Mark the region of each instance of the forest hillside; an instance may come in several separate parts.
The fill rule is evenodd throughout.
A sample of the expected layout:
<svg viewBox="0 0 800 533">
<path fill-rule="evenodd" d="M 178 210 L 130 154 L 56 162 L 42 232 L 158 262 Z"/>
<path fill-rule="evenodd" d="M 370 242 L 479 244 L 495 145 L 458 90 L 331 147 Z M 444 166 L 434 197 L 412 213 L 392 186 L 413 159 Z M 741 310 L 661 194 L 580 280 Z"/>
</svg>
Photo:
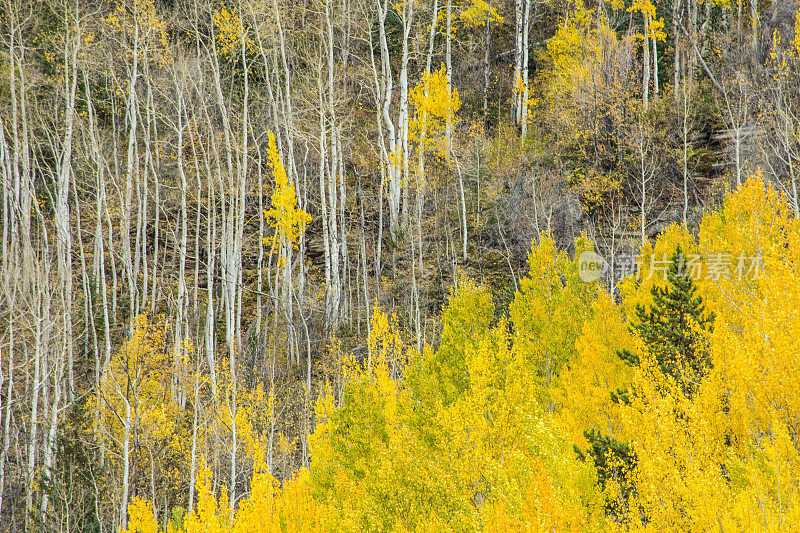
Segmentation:
<svg viewBox="0 0 800 533">
<path fill-rule="evenodd" d="M 800 2 L 794 0 L 269 0 L 0 0 L 0 532 L 401 531 L 793 530 L 800 528 L 800 271 Z"/>
</svg>

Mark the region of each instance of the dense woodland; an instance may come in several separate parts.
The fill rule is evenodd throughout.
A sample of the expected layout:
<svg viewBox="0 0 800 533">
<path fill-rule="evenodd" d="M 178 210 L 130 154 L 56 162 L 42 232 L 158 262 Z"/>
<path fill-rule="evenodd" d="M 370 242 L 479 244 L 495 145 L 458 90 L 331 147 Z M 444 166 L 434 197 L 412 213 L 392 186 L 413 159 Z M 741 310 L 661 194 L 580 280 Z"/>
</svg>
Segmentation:
<svg viewBox="0 0 800 533">
<path fill-rule="evenodd" d="M 183 0 L 2 0 L 0 7 L 0 177 L 2 181 L 0 297 L 0 531 L 516 531 L 676 530 L 785 531 L 800 529 L 800 192 L 800 17 L 798 1 L 741 0 Z M 586 257 L 597 257 L 603 271 L 588 276 Z"/>
</svg>

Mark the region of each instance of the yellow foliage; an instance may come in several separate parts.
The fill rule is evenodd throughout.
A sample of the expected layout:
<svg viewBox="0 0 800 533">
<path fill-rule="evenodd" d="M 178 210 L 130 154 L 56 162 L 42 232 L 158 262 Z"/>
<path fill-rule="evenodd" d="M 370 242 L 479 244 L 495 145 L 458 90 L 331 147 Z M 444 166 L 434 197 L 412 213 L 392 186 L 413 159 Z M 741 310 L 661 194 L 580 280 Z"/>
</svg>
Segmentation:
<svg viewBox="0 0 800 533">
<path fill-rule="evenodd" d="M 219 509 L 223 508 L 224 503 L 218 504 L 212 490 L 212 480 L 211 473 L 205 465 L 202 465 L 197 474 L 196 485 L 197 501 L 195 509 L 188 514 L 184 522 L 186 533 L 223 533 L 227 528 L 223 527 L 222 518 L 218 512 Z"/>
<path fill-rule="evenodd" d="M 577 356 L 564 372 L 554 396 L 559 409 L 559 418 L 574 443 L 585 443 L 583 431 L 592 428 L 614 436 L 620 431 L 619 408 L 611 400 L 611 393 L 624 388 L 630 381 L 630 370 L 617 355 L 617 350 L 631 346 L 633 341 L 619 309 L 608 294 L 601 290 L 592 305 L 591 318 L 584 322 L 582 331 L 576 342 Z"/>
<path fill-rule="evenodd" d="M 161 65 L 166 64 L 169 58 L 169 40 L 167 31 L 168 25 L 158 16 L 154 0 L 133 0 L 117 2 L 115 8 L 103 21 L 105 28 L 109 31 L 119 34 L 128 46 L 138 45 L 138 53 L 144 57 L 144 53 L 150 53 Z M 86 37 L 88 44 L 94 40 L 94 34 L 90 33 Z"/>
<path fill-rule="evenodd" d="M 403 357 L 405 349 L 397 325 L 397 317 L 393 314 L 390 318 L 375 305 L 373 311 L 370 334 L 367 339 L 368 353 L 368 359 L 366 369 L 367 373 L 374 371 L 378 374 L 385 367 L 395 375 L 404 364 Z M 357 371 L 357 366 L 350 360 L 346 365 L 351 372 Z M 345 379 L 353 377 L 351 373 L 345 372 Z M 373 370 L 373 363 L 377 364 Z"/>
<path fill-rule="evenodd" d="M 689 400 L 672 380 L 663 375 L 646 351 L 638 348 L 642 364 L 631 372 L 629 405 L 619 406 L 620 439 L 631 442 L 638 458 L 633 477 L 635 493 L 629 504 L 634 530 L 680 530 L 769 531 L 797 527 L 800 507 L 800 457 L 796 430 L 800 416 L 800 367 L 795 356 L 800 325 L 796 310 L 800 304 L 800 280 L 793 267 L 800 259 L 797 221 L 790 217 L 786 200 L 757 178 L 751 178 L 738 190 L 727 196 L 721 209 L 704 217 L 697 242 L 681 228 L 673 227 L 661 234 L 654 244 L 643 247 L 642 255 L 658 258 L 679 243 L 688 257 L 695 253 L 702 263 L 720 255 L 732 258 L 734 264 L 727 275 L 712 276 L 703 268 L 692 275 L 709 309 L 718 314 L 709 340 L 713 369 L 701 381 L 696 396 Z M 647 304 L 650 287 L 662 278 L 645 258 L 640 284 L 630 280 L 623 285 L 623 307 L 629 315 L 636 303 Z M 760 276 L 743 275 L 735 268 L 737 257 L 752 258 L 760 255 L 763 268 Z"/>
<path fill-rule="evenodd" d="M 596 296 L 596 286 L 581 281 L 578 274 L 577 259 L 581 252 L 592 247 L 586 238 L 576 239 L 576 260 L 570 260 L 566 253 L 558 251 L 550 234 L 542 234 L 538 243 L 532 246 L 528 259 L 530 267 L 529 276 L 519 281 L 520 288 L 509 308 L 509 315 L 514 327 L 513 339 L 515 352 L 530 364 L 540 383 L 538 394 L 547 402 L 551 401 L 550 390 L 565 366 L 571 362 L 575 354 L 575 343 L 580 333 L 582 322 L 589 314 L 591 301 Z"/>
<path fill-rule="evenodd" d="M 174 425 L 176 414 L 176 405 L 171 401 L 170 386 L 173 371 L 171 363 L 172 354 L 166 350 L 167 324 L 151 324 L 143 314 L 134 319 L 131 335 L 112 359 L 101 384 L 102 403 L 99 407 L 102 416 L 98 421 L 103 430 L 102 434 L 117 446 L 121 446 L 126 424 L 131 428 L 135 425 L 142 440 L 151 442 L 171 438 L 174 434 Z"/>
<path fill-rule="evenodd" d="M 315 405 L 316 429 L 310 439 L 311 463 L 281 485 L 269 473 L 256 419 L 260 410 L 274 417 L 273 396 L 255 389 L 235 420 L 253 457 L 251 491 L 231 517 L 225 490 L 215 499 L 208 469 L 201 465 L 197 479 L 197 506 L 184 522 L 187 531 L 521 531 L 792 531 L 800 528 L 800 357 L 800 271 L 800 229 L 782 196 L 755 176 L 726 198 L 722 207 L 704 218 L 697 239 L 680 226 L 669 226 L 654 242 L 643 245 L 641 279 L 623 282 L 619 304 L 595 284 L 581 283 L 575 262 L 546 235 L 530 250 L 530 270 L 509 308 L 509 319 L 496 320 L 490 292 L 461 275 L 443 314 L 440 347 L 417 354 L 409 350 L 395 316 L 374 309 L 365 356 L 349 355 L 342 360 L 344 383 L 337 395 L 327 382 Z M 709 310 L 717 312 L 713 332 L 706 332 L 712 363 L 690 396 L 667 374 L 641 338 L 628 328 L 637 304 L 650 304 L 652 286 L 666 283 L 658 262 L 677 247 L 704 260 L 718 254 L 762 254 L 763 273 L 757 277 L 700 275 L 695 284 Z M 630 447 L 634 456 L 631 466 L 599 483 L 600 466 L 578 459 L 571 445 L 586 449 L 583 430 L 593 429 Z M 164 339 L 142 320 L 118 356 L 108 377 L 122 384 L 121 359 L 142 366 L 141 356 Z M 157 528 L 149 502 L 133 499 L 128 531 L 155 532 Z M 628 367 L 616 354 L 623 347 L 637 354 L 640 365 Z M 607 451 L 605 473 L 624 464 Z M 141 379 L 139 389 L 161 391 L 164 385 Z M 592 248 L 585 239 L 577 239 L 576 254 Z M 624 389 L 627 399 L 612 402 L 611 393 Z M 609 513 L 610 503 L 624 512 Z"/>
<path fill-rule="evenodd" d="M 544 59 L 552 65 L 550 72 L 551 82 L 555 89 L 568 93 L 584 79 L 589 78 L 594 66 L 598 64 L 600 59 L 599 55 L 600 49 L 598 39 L 599 35 L 592 31 L 592 20 L 591 13 L 584 8 L 582 3 L 577 3 L 574 11 L 559 28 L 547 45 Z"/>
<path fill-rule="evenodd" d="M 459 18 L 469 27 L 481 27 L 485 25 L 488 17 L 490 24 L 501 24 L 504 20 L 502 16 L 498 13 L 496 9 L 483 0 L 471 0 L 469 7 L 464 11 L 460 13 Z"/>
<path fill-rule="evenodd" d="M 797 14 L 796 12 L 794 30 L 795 30 L 794 43 L 793 41 L 794 47 L 793 51 L 796 57 L 800 58 L 800 10 L 799 8 Z"/>
<path fill-rule="evenodd" d="M 698 247 L 693 237 L 682 225 L 672 224 L 663 230 L 655 242 L 648 242 L 641 246 L 637 260 L 638 264 L 637 276 L 629 276 L 622 280 L 618 286 L 623 296 L 621 307 L 625 316 L 634 317 L 637 305 L 649 305 L 652 301 L 651 289 L 655 284 L 662 288 L 667 282 L 667 272 L 672 255 L 675 251 L 676 246 L 680 245 L 687 263 L 686 268 L 687 273 L 694 277 L 694 263 L 702 268 Z M 698 278 L 702 286 L 703 280 Z"/>
<path fill-rule="evenodd" d="M 272 206 L 270 210 L 265 211 L 265 215 L 271 226 L 275 228 L 275 234 L 272 241 L 277 245 L 294 246 L 299 238 L 304 234 L 305 228 L 311 221 L 311 215 L 298 208 L 296 194 L 293 184 L 289 181 L 278 151 L 274 134 L 269 132 L 268 156 L 275 180 L 275 190 L 271 196 Z"/>
<path fill-rule="evenodd" d="M 418 114 L 428 114 L 430 120 L 443 121 L 449 119 L 453 120 L 461 105 L 457 90 L 449 86 L 444 64 L 439 70 L 429 73 L 424 73 L 421 82 L 411 90 L 410 100 L 416 107 Z"/>
<path fill-rule="evenodd" d="M 649 0 L 633 0 L 632 5 L 626 10 L 630 12 L 634 11 L 642 14 L 647 22 L 647 38 L 662 41 L 666 40 L 666 34 L 663 30 L 664 26 L 663 18 L 656 18 L 656 6 Z M 638 37 L 644 39 L 643 35 L 639 33 Z"/>
<path fill-rule="evenodd" d="M 242 38 L 243 31 L 245 34 L 245 48 L 248 53 L 252 53 L 255 48 L 254 44 L 244 31 L 241 19 L 237 13 L 228 11 L 227 7 L 223 5 L 219 11 L 215 11 L 213 18 L 214 25 L 217 31 L 215 36 L 220 52 L 229 59 L 241 54 Z"/>
<path fill-rule="evenodd" d="M 556 150 L 574 154 L 580 159 L 589 162 L 617 158 L 610 148 L 622 140 L 608 137 L 617 133 L 607 130 L 606 125 L 621 120 L 626 108 L 625 101 L 632 97 L 624 65 L 630 54 L 630 43 L 625 39 L 619 39 L 615 31 L 610 28 L 603 9 L 596 17 L 594 12 L 586 9 L 582 2 L 577 2 L 539 56 L 541 68 L 537 70 L 534 89 L 539 101 L 537 106 L 528 108 L 533 110 L 532 118 L 540 123 L 545 131 L 551 132 L 559 146 Z"/>
<path fill-rule="evenodd" d="M 447 141 L 444 136 L 446 125 L 449 121 L 451 125 L 455 123 L 456 117 L 461 105 L 458 91 L 449 85 L 444 64 L 439 70 L 429 73 L 424 73 L 422 79 L 410 92 L 409 97 L 410 103 L 416 107 L 416 113 L 410 123 L 410 133 L 413 139 L 419 143 L 420 150 L 424 150 L 433 143 L 439 145 L 438 154 L 443 157 L 450 147 L 442 144 Z"/>
<path fill-rule="evenodd" d="M 119 533 L 158 533 L 158 526 L 152 510 L 152 506 L 148 501 L 134 497 L 128 507 L 128 529 L 121 528 Z"/>
</svg>

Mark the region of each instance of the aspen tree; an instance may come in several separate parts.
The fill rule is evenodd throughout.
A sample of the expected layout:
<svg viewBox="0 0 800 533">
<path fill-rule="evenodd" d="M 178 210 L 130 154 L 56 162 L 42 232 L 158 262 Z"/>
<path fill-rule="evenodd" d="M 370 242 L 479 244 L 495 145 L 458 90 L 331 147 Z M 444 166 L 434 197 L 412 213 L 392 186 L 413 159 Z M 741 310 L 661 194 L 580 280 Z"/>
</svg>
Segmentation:
<svg viewBox="0 0 800 533">
<path fill-rule="evenodd" d="M 4 404 L 0 406 L 4 411 L 0 411 L 3 422 L 2 448 L 0 448 L 0 509 L 2 509 L 2 503 L 5 489 L 6 473 L 6 461 L 10 449 L 11 429 L 11 408 L 13 400 L 14 382 L 14 352 L 13 317 L 9 316 L 9 347 L 7 351 L 8 367 L 4 373 L 0 367 L 0 387 L 5 386 L 6 390 Z M 6 296 L 8 302 L 8 296 Z"/>
<path fill-rule="evenodd" d="M 65 25 L 69 32 L 64 41 L 65 86 L 64 91 L 65 102 L 64 133 L 62 144 L 62 151 L 57 169 L 55 226 L 57 235 L 57 257 L 60 282 L 63 287 L 65 339 L 67 356 L 67 376 L 69 387 L 69 395 L 71 399 L 75 392 L 73 369 L 74 364 L 73 329 L 72 316 L 73 296 L 72 245 L 69 210 L 70 179 L 73 173 L 72 164 L 72 152 L 78 71 L 77 58 L 81 41 L 81 20 L 70 21 L 70 6 L 64 5 Z"/>
<path fill-rule="evenodd" d="M 685 87 L 681 83 L 681 66 L 682 32 L 679 32 L 679 19 L 683 17 L 685 3 L 681 0 L 672 0 L 671 12 L 673 32 L 673 45 L 674 49 L 673 58 L 673 97 L 677 102 L 681 90 L 685 91 Z"/>
<path fill-rule="evenodd" d="M 636 12 L 641 13 L 643 19 L 642 28 L 642 32 L 636 36 L 642 40 L 643 46 L 642 58 L 643 62 L 642 87 L 642 99 L 645 110 L 648 106 L 649 102 L 651 71 L 651 58 L 654 64 L 652 68 L 655 94 L 657 97 L 658 91 L 657 51 L 656 44 L 658 40 L 664 40 L 666 36 L 662 29 L 664 25 L 663 19 L 656 18 L 656 6 L 649 0 L 634 0 L 633 4 L 627 9 L 630 12 Z M 650 53 L 651 43 L 653 48 L 653 58 L 650 57 Z"/>
<path fill-rule="evenodd" d="M 268 132 L 269 141 L 268 156 L 275 180 L 275 190 L 271 198 L 272 208 L 264 213 L 268 222 L 275 230 L 274 236 L 268 239 L 266 243 L 273 250 L 277 249 L 279 254 L 276 278 L 280 278 L 282 287 L 281 300 L 283 304 L 288 328 L 293 328 L 292 319 L 293 295 L 291 261 L 293 249 L 305 231 L 306 226 L 311 222 L 311 216 L 297 206 L 296 192 L 292 183 L 288 181 L 286 172 L 277 150 L 274 133 Z M 291 355 L 297 347 L 289 346 L 287 350 L 287 363 L 296 361 L 292 360 Z M 299 362 L 299 353 L 296 357 Z"/>
<path fill-rule="evenodd" d="M 446 28 L 445 61 L 448 85 L 453 87 L 452 58 L 452 0 L 447 0 L 446 19 Z M 449 121 L 446 125 L 446 136 L 448 145 L 451 145 L 452 141 L 452 125 Z M 448 151 L 447 157 L 449 161 L 450 154 Z M 466 213 L 464 207 L 464 216 L 466 219 Z M 460 181 L 461 188 L 463 191 L 463 185 Z M 466 241 L 466 234 L 464 238 Z"/>
<path fill-rule="evenodd" d="M 166 327 L 151 324 L 145 317 L 139 316 L 133 323 L 130 339 L 122 346 L 111 363 L 102 386 L 102 418 L 98 422 L 102 430 L 102 437 L 107 441 L 122 464 L 122 488 L 119 524 L 124 527 L 127 522 L 126 515 L 132 482 L 136 481 L 140 439 L 146 438 L 145 434 L 154 428 L 153 424 L 160 424 L 159 432 L 169 432 L 168 428 L 163 426 L 170 415 L 169 404 L 164 401 L 170 397 L 169 355 L 164 351 Z"/>
<path fill-rule="evenodd" d="M 409 62 L 409 41 L 413 25 L 414 11 L 416 0 L 402 0 L 400 4 L 400 18 L 403 30 L 401 61 L 399 76 L 399 109 L 398 116 L 399 138 L 396 142 L 394 151 L 401 157 L 402 165 L 403 189 L 401 225 L 404 229 L 408 227 L 410 205 L 408 201 L 409 179 L 409 159 L 410 155 L 409 136 L 409 124 L 410 120 L 408 68 Z"/>
<path fill-rule="evenodd" d="M 516 86 L 517 80 L 522 80 L 523 71 L 523 45 L 524 23 L 523 16 L 526 0 L 515 0 L 515 37 L 514 60 L 514 82 Z M 515 124 L 519 126 L 522 122 L 522 109 L 521 94 L 515 93 L 513 102 L 514 118 Z"/>
<path fill-rule="evenodd" d="M 389 177 L 388 194 L 390 221 L 390 229 L 394 231 L 407 226 L 409 213 L 408 196 L 409 164 L 409 84 L 408 80 L 409 56 L 409 42 L 413 24 L 415 0 L 410 0 L 393 6 L 387 1 L 377 0 L 379 38 L 381 54 L 382 116 L 387 132 L 387 151 L 385 161 Z M 398 74 L 399 96 L 397 119 L 393 121 L 390 110 L 394 83 L 386 29 L 386 22 L 391 9 L 396 9 L 402 28 L 402 32 L 400 69 Z"/>
<path fill-rule="evenodd" d="M 184 116 L 183 89 L 180 82 L 176 78 L 175 83 L 177 106 L 177 139 L 178 153 L 176 154 L 181 193 L 180 210 L 180 242 L 176 243 L 179 255 L 178 284 L 178 292 L 176 306 L 174 334 L 174 345 L 173 350 L 177 358 L 180 344 L 183 340 L 184 324 L 188 334 L 188 321 L 185 317 L 188 306 L 188 293 L 186 283 L 186 257 L 188 253 L 188 223 L 187 192 L 188 184 L 184 167 L 183 141 L 184 125 Z M 182 396 L 182 390 L 183 384 L 179 382 L 177 374 L 173 377 L 172 387 L 174 396 L 179 402 Z"/>
<path fill-rule="evenodd" d="M 520 288 L 509 308 L 509 316 L 514 328 L 514 348 L 520 357 L 524 357 L 540 381 L 542 387 L 538 392 L 551 411 L 554 407 L 550 392 L 563 368 L 574 358 L 575 342 L 580 333 L 579 324 L 588 316 L 595 291 L 591 284 L 583 283 L 579 278 L 578 263 L 581 252 L 593 249 L 585 237 L 576 240 L 576 259 L 571 261 L 565 253 L 557 251 L 552 237 L 544 233 L 538 243 L 532 243 L 528 261 L 530 266 L 529 277 L 522 279 L 519 284 Z"/>
<path fill-rule="evenodd" d="M 522 81 L 524 88 L 521 98 L 522 108 L 521 139 L 525 139 L 527 135 L 529 118 L 529 68 L 530 61 L 529 56 L 530 50 L 529 37 L 530 39 L 531 3 L 535 0 L 526 0 L 524 15 L 523 34 Z"/>
<path fill-rule="evenodd" d="M 770 66 L 770 82 L 767 91 L 767 101 L 766 110 L 762 114 L 766 120 L 766 126 L 772 134 L 765 136 L 762 149 L 767 154 L 762 161 L 770 173 L 778 178 L 776 185 L 780 187 L 788 197 L 796 217 L 800 215 L 800 202 L 798 188 L 798 162 L 800 154 L 800 144 L 796 133 L 800 122 L 800 113 L 790 87 L 795 83 L 797 69 L 800 64 L 800 14 L 795 13 L 795 40 L 788 43 L 788 49 L 784 50 L 779 32 L 774 34 L 768 62 Z"/>
<path fill-rule="evenodd" d="M 491 4 L 480 0 L 473 0 L 463 12 L 459 14 L 459 18 L 467 27 L 474 28 L 484 27 L 484 59 L 483 64 L 484 70 L 483 75 L 484 79 L 483 90 L 483 110 L 484 122 L 486 126 L 488 107 L 489 71 L 490 64 L 491 34 L 492 24 L 502 24 L 503 18 Z M 527 53 L 520 51 L 521 57 L 527 57 Z M 522 79 L 522 68 L 520 68 L 520 75 L 519 79 Z M 515 106 L 519 105 L 515 94 Z M 527 0 L 520 0 L 526 2 L 526 10 L 527 8 Z M 529 13 L 528 9 L 525 13 Z M 518 31 L 522 32 L 522 28 Z"/>
<path fill-rule="evenodd" d="M 338 124 L 336 113 L 334 75 L 335 64 L 334 59 L 334 36 L 330 0 L 325 1 L 325 33 L 322 40 L 325 50 L 327 69 L 327 99 L 325 111 L 328 121 L 326 125 L 329 140 L 328 157 L 326 167 L 327 185 L 321 194 L 326 195 L 329 213 L 327 217 L 328 226 L 327 233 L 330 241 L 327 247 L 330 265 L 330 282 L 327 287 L 326 300 L 327 312 L 330 316 L 328 326 L 335 331 L 340 325 L 344 305 L 343 292 L 343 283 L 346 278 L 347 258 L 346 231 L 343 206 L 346 199 L 345 177 L 343 168 L 344 158 L 341 148 L 341 128 Z"/>
<path fill-rule="evenodd" d="M 382 119 L 386 128 L 387 146 L 383 152 L 386 167 L 389 178 L 388 189 L 388 199 L 391 231 L 395 231 L 399 226 L 400 204 L 402 180 L 402 176 L 398 162 L 400 155 L 397 151 L 398 133 L 390 113 L 390 107 L 392 102 L 393 82 L 393 77 L 386 32 L 386 23 L 390 8 L 389 0 L 375 0 L 378 14 L 377 20 L 379 33 L 381 74 L 380 79 L 380 85 L 381 101 L 380 106 Z"/>
<path fill-rule="evenodd" d="M 451 151 L 451 147 L 447 144 L 446 127 L 447 123 L 453 123 L 461 104 L 457 91 L 448 85 L 444 65 L 434 73 L 424 73 L 421 82 L 411 90 L 410 100 L 416 109 L 415 115 L 412 119 L 410 125 L 412 139 L 417 142 L 418 164 L 416 180 L 417 196 L 417 226 L 420 251 L 418 259 L 412 255 L 412 267 L 413 299 L 415 307 L 418 350 L 422 350 L 421 339 L 421 318 L 419 310 L 419 294 L 416 281 L 416 261 L 422 271 L 422 210 L 426 188 L 425 165 L 426 152 L 429 145 L 435 147 L 437 154 L 440 158 Z M 442 133 L 446 134 L 442 140 Z"/>
<path fill-rule="evenodd" d="M 222 202 L 222 226 L 223 244 L 221 256 L 226 327 L 226 341 L 229 354 L 230 392 L 225 398 L 231 421 L 229 506 L 232 512 L 237 497 L 237 458 L 240 444 L 237 423 L 239 385 L 238 380 L 239 369 L 238 358 L 244 343 L 241 324 L 242 290 L 242 255 L 244 232 L 247 176 L 249 169 L 248 151 L 249 133 L 248 127 L 249 75 L 248 51 L 252 46 L 249 36 L 244 30 L 240 13 L 228 11 L 224 6 L 221 10 L 214 13 L 215 38 L 211 58 L 213 69 L 212 74 L 216 97 L 216 104 L 223 123 L 225 164 L 225 180 L 220 174 Z M 235 132 L 229 116 L 230 103 L 225 97 L 222 87 L 221 61 L 227 58 L 238 58 L 242 60 L 243 79 L 242 110 L 241 118 L 242 128 L 240 135 Z M 229 194 L 226 211 L 225 198 Z"/>
</svg>

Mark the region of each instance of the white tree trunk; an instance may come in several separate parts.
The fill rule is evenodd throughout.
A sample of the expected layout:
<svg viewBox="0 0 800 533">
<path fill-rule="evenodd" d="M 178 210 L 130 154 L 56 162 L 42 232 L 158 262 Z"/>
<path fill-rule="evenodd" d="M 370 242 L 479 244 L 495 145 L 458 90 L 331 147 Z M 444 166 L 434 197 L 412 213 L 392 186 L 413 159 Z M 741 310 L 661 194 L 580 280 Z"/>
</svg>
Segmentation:
<svg viewBox="0 0 800 533">
<path fill-rule="evenodd" d="M 651 74 L 650 69 L 649 34 L 648 30 L 650 23 L 649 15 L 644 15 L 643 26 L 643 73 L 642 77 L 643 103 L 645 108 L 647 108 L 649 104 L 650 76 Z"/>
<path fill-rule="evenodd" d="M 400 227 L 400 202 L 402 194 L 401 190 L 403 177 L 401 163 L 397 160 L 401 156 L 400 149 L 403 143 L 398 138 L 394 123 L 390 115 L 390 108 L 392 101 L 393 79 L 385 25 L 386 19 L 391 6 L 387 0 L 377 0 L 379 37 L 380 41 L 382 90 L 382 115 L 387 132 L 388 144 L 388 151 L 384 157 L 389 179 L 388 188 L 388 200 L 390 220 L 390 228 L 393 232 Z M 401 128 L 400 139 L 402 139 L 402 126 L 398 120 L 398 127 Z"/>
<path fill-rule="evenodd" d="M 514 65 L 514 78 L 513 83 L 515 87 L 522 78 L 523 72 L 523 42 L 524 24 L 523 17 L 525 0 L 516 0 L 515 5 L 515 42 Z M 514 91 L 513 106 L 515 125 L 519 127 L 522 121 L 522 94 Z"/>
<path fill-rule="evenodd" d="M 525 0 L 524 25 L 523 30 L 522 79 L 524 87 L 521 100 L 522 113 L 521 128 L 521 138 L 524 140 L 527 135 L 528 122 L 529 82 L 529 57 L 530 17 L 530 9 L 532 0 Z"/>
</svg>

